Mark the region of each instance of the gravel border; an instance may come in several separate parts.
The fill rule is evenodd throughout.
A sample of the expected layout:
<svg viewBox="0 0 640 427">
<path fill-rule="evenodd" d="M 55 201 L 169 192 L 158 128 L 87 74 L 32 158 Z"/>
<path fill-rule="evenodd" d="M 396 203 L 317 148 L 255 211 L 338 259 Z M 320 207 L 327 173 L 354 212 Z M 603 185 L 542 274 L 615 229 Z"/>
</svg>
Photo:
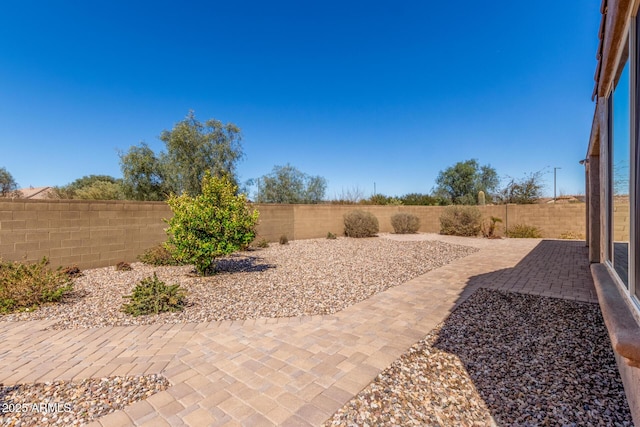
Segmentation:
<svg viewBox="0 0 640 427">
<path fill-rule="evenodd" d="M 332 314 L 385 290 L 477 251 L 478 249 L 436 241 L 398 241 L 382 238 L 340 238 L 291 241 L 287 245 L 273 244 L 267 248 L 237 253 L 218 262 L 219 273 L 210 277 L 200 277 L 194 274 L 192 266 L 170 267 L 155 267 L 133 262 L 131 271 L 117 271 L 113 266 L 82 271 L 84 275 L 74 280 L 74 292 L 60 303 L 44 306 L 35 311 L 0 315 L 0 321 L 46 320 L 55 322 L 49 329 L 63 329 L 161 323 L 204 322 L 230 320 L 303 316 Z M 124 298 L 144 277 L 150 277 L 155 273 L 168 284 L 179 284 L 187 290 L 187 306 L 182 312 L 133 317 L 120 311 Z"/>
<path fill-rule="evenodd" d="M 167 389 L 170 385 L 167 379 L 160 375 L 145 375 L 89 379 L 78 382 L 70 382 L 60 381 L 34 384 L 10 386 L 0 386 L 0 426 L 17 426 L 24 427 L 48 425 L 53 426 L 76 426 L 84 424 L 136 402 L 147 398 L 156 393 Z"/>
<path fill-rule="evenodd" d="M 633 426 L 631 416 L 606 329 L 598 305 L 502 291 L 479 289 L 441 324 L 383 372 L 369 385 L 326 422 L 323 426 L 383 426 L 462 425 L 469 426 L 500 425 L 518 426 L 561 425 L 567 426 L 588 425 Z"/>
</svg>

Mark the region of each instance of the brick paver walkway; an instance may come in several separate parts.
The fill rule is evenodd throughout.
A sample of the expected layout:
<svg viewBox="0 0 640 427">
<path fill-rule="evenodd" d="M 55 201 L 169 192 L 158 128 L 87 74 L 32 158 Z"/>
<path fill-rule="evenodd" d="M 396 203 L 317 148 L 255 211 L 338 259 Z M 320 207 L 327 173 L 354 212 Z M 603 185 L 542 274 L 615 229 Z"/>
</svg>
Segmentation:
<svg viewBox="0 0 640 427">
<path fill-rule="evenodd" d="M 129 374 L 162 373 L 173 385 L 167 390 L 100 419 L 92 426 L 117 426 L 140 425 L 151 426 L 286 425 L 297 426 L 320 425 L 374 379 L 377 374 L 445 319 L 452 309 L 480 286 L 593 302 L 597 301 L 590 274 L 584 242 L 525 239 L 486 240 L 427 235 L 401 236 L 387 235 L 395 239 L 436 239 L 478 247 L 480 251 L 372 297 L 332 316 L 129 327 L 116 327 L 80 330 L 42 331 L 47 322 L 0 322 L 0 383 L 7 385 L 36 381 L 69 380 Z"/>
</svg>

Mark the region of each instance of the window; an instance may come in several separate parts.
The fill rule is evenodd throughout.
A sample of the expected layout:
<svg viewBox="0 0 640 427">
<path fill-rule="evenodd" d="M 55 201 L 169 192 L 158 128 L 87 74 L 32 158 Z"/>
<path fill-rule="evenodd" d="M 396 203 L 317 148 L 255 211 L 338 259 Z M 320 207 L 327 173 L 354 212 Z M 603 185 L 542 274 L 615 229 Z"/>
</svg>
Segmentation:
<svg viewBox="0 0 640 427">
<path fill-rule="evenodd" d="M 610 104 L 611 108 L 612 125 L 610 142 L 609 175 L 609 206 L 610 222 L 609 231 L 610 235 L 609 250 L 609 260 L 615 272 L 625 287 L 629 288 L 629 253 L 630 231 L 630 120 L 631 113 L 630 108 L 630 92 L 629 61 L 626 62 L 617 80 Z"/>
</svg>

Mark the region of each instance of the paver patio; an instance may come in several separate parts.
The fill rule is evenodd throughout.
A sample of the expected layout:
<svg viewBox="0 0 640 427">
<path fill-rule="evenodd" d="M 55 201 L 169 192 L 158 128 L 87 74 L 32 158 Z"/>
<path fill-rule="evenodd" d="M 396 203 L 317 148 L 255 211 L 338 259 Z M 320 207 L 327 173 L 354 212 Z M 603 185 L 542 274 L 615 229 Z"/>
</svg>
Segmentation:
<svg viewBox="0 0 640 427">
<path fill-rule="evenodd" d="M 590 273 L 584 242 L 531 239 L 484 240 L 420 234 L 384 237 L 398 239 L 435 239 L 477 247 L 479 251 L 372 297 L 331 316 L 215 322 L 195 324 L 155 325 L 74 330 L 46 331 L 47 321 L 0 322 L 0 383 L 5 385 L 60 380 L 75 380 L 113 375 L 162 373 L 173 385 L 166 390 L 90 424 L 96 426 L 265 425 L 304 426 L 321 424 L 375 378 L 377 374 L 442 321 L 456 306 L 480 287 L 508 290 L 598 303 Z"/>
</svg>

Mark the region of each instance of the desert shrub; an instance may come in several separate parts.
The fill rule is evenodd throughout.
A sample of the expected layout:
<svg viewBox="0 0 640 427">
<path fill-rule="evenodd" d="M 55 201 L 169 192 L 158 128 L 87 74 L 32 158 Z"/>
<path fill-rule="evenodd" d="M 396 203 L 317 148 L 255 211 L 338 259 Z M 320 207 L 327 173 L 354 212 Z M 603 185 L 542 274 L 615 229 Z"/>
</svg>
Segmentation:
<svg viewBox="0 0 640 427">
<path fill-rule="evenodd" d="M 540 230 L 536 227 L 522 224 L 517 224 L 508 228 L 506 232 L 507 237 L 514 238 L 541 238 L 542 234 Z"/>
<path fill-rule="evenodd" d="M 49 262 L 46 257 L 38 262 L 30 263 L 0 261 L 0 313 L 7 313 L 20 310 L 36 308 L 42 304 L 59 301 L 64 295 L 72 290 L 72 281 L 69 275 L 61 269 L 54 271 L 48 268 Z"/>
<path fill-rule="evenodd" d="M 181 263 L 173 257 L 171 253 L 164 245 L 161 244 L 154 247 L 148 249 L 136 258 L 140 261 L 146 264 L 157 266 L 174 266 L 181 265 Z"/>
<path fill-rule="evenodd" d="M 328 232 L 327 235 L 327 239 L 337 239 L 337 236 L 334 234 L 330 232 Z"/>
<path fill-rule="evenodd" d="M 115 269 L 118 271 L 131 271 L 132 269 L 131 265 L 128 263 L 123 261 L 116 263 Z"/>
<path fill-rule="evenodd" d="M 71 278 L 74 278 L 83 276 L 83 274 L 77 265 L 72 265 L 74 266 L 69 266 L 61 269 L 60 271 L 64 274 Z"/>
<path fill-rule="evenodd" d="M 153 277 L 149 277 L 142 279 L 138 285 L 133 290 L 132 294 L 123 296 L 123 298 L 128 299 L 128 303 L 123 304 L 122 311 L 128 314 L 135 316 L 150 314 L 157 314 L 163 312 L 174 312 L 183 310 L 185 303 L 186 293 L 178 284 L 168 285 L 158 279 L 157 275 L 154 273 Z"/>
<path fill-rule="evenodd" d="M 563 233 L 559 236 L 559 239 L 576 240 L 584 240 L 585 238 L 583 234 L 578 232 L 572 231 L 568 231 Z"/>
<path fill-rule="evenodd" d="M 502 222 L 501 218 L 491 216 L 490 218 L 483 221 L 481 225 L 481 229 L 482 235 L 486 238 L 492 239 L 499 238 L 495 233 L 497 224 Z"/>
<path fill-rule="evenodd" d="M 247 247 L 255 237 L 255 228 L 258 218 L 257 210 L 250 210 L 245 195 L 236 195 L 237 188 L 227 177 L 213 177 L 207 171 L 202 182 L 202 194 L 192 197 L 185 194 L 178 196 L 172 195 L 167 201 L 173 212 L 173 217 L 167 221 L 169 238 L 167 248 L 177 260 L 194 265 L 199 274 L 205 275 L 215 273 L 215 259 Z"/>
<path fill-rule="evenodd" d="M 409 234 L 416 233 L 420 226 L 420 222 L 419 218 L 415 215 L 408 213 L 401 212 L 401 213 L 394 214 L 391 218 L 391 224 L 396 234 Z"/>
<path fill-rule="evenodd" d="M 354 237 L 358 238 L 365 237 L 374 237 L 379 230 L 379 223 L 377 218 L 372 213 L 360 210 L 354 210 L 344 215 L 345 235 L 349 237 Z"/>
<path fill-rule="evenodd" d="M 267 239 L 266 238 L 262 238 L 256 243 L 256 247 L 261 248 L 267 248 L 269 247 L 269 243 Z"/>
<path fill-rule="evenodd" d="M 282 245 L 284 245 L 288 244 L 288 238 L 285 234 L 281 235 L 279 239 L 279 243 Z"/>
<path fill-rule="evenodd" d="M 455 205 L 446 207 L 440 217 L 440 224 L 441 226 L 440 233 L 446 235 L 466 236 L 470 237 L 479 235 L 481 229 L 482 215 L 479 209 L 474 206 L 468 206 Z"/>
</svg>

